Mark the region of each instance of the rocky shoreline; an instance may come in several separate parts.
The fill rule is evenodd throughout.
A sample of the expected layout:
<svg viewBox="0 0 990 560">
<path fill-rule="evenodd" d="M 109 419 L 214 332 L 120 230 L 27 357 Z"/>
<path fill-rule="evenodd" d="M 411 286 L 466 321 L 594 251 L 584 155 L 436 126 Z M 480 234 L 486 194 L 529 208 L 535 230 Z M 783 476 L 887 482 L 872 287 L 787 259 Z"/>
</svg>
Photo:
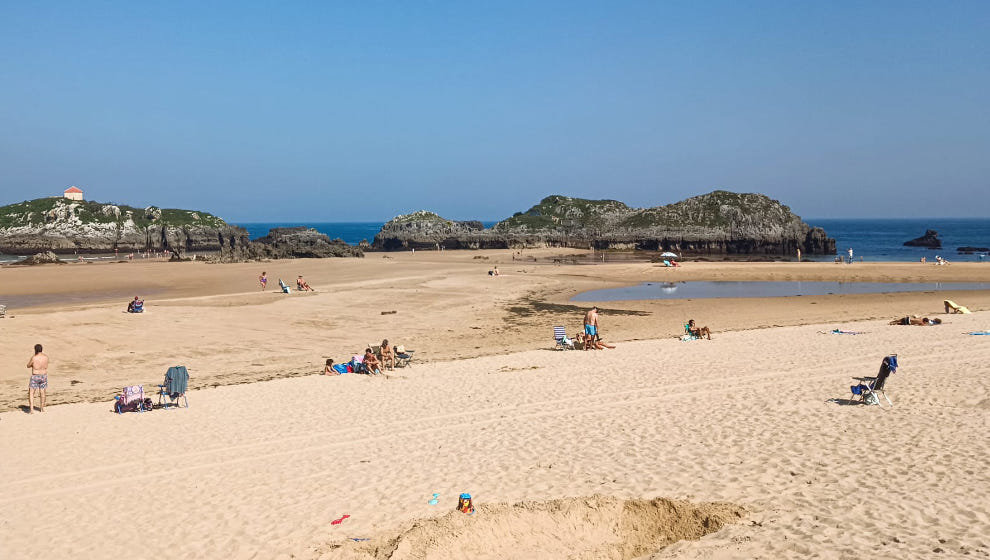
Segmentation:
<svg viewBox="0 0 990 560">
<path fill-rule="evenodd" d="M 621 202 L 612 200 L 590 200 L 558 196 L 548 197 L 525 212 L 519 212 L 487 229 L 480 222 L 447 220 L 432 212 L 422 211 L 397 217 L 385 224 L 372 243 L 372 248 L 386 251 L 439 248 L 452 249 L 503 249 L 545 247 L 568 247 L 601 250 L 627 250 L 670 251 L 695 255 L 795 255 L 799 249 L 805 255 L 835 254 L 835 242 L 823 229 L 809 226 L 779 202 L 763 195 L 716 191 L 669 205 L 642 209 L 630 208 Z"/>
</svg>

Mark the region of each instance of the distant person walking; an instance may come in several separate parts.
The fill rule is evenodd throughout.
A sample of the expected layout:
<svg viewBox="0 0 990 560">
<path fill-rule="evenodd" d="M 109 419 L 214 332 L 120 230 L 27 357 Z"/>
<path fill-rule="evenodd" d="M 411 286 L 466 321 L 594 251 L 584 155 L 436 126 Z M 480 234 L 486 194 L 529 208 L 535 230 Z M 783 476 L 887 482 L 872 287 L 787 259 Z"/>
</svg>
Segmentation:
<svg viewBox="0 0 990 560">
<path fill-rule="evenodd" d="M 801 250 L 799 247 L 797 250 L 797 261 L 800 262 L 801 262 Z"/>
<path fill-rule="evenodd" d="M 848 262 L 851 264 L 853 262 L 853 258 L 854 254 L 853 249 L 850 247 L 848 250 Z"/>
<path fill-rule="evenodd" d="M 34 410 L 34 398 L 35 394 L 40 392 L 40 411 L 45 412 L 48 367 L 49 365 L 49 357 L 42 352 L 43 348 L 41 344 L 34 345 L 35 354 L 28 360 L 27 368 L 31 369 L 32 373 L 30 377 L 28 398 L 29 402 L 29 414 L 33 414 Z"/>
<path fill-rule="evenodd" d="M 267 278 L 266 273 L 264 270 L 259 277 L 259 281 L 262 291 L 265 291 L 267 286 Z"/>
</svg>

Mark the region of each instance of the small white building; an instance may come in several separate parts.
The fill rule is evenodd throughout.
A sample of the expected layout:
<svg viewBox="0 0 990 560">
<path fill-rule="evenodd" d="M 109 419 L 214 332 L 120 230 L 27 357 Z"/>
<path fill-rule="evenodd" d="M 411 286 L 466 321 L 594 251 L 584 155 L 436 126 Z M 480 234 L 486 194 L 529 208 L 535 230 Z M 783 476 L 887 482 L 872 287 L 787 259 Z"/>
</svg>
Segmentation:
<svg viewBox="0 0 990 560">
<path fill-rule="evenodd" d="M 83 191 L 76 186 L 72 186 L 64 191 L 64 198 L 72 200 L 83 200 Z"/>
</svg>

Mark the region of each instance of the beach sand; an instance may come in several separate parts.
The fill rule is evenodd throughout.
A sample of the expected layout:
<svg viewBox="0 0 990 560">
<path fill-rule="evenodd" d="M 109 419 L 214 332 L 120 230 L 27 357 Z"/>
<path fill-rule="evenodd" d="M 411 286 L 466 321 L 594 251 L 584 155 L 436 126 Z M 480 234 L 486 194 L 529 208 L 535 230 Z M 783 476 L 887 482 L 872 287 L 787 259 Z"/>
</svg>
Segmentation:
<svg viewBox="0 0 990 560">
<path fill-rule="evenodd" d="M 677 271 L 643 263 L 557 266 L 511 259 L 508 251 L 399 254 L 352 259 L 282 261 L 262 264 L 141 263 L 0 269 L 9 297 L 34 297 L 38 306 L 8 310 L 13 318 L 0 320 L 0 485 L 0 558 L 103 557 L 168 555 L 178 558 L 386 558 L 487 558 L 656 558 L 919 557 L 990 557 L 990 477 L 987 473 L 990 337 L 962 334 L 990 327 L 990 292 L 967 292 L 785 298 L 601 303 L 603 332 L 619 348 L 596 352 L 552 352 L 551 326 L 562 323 L 575 333 L 586 305 L 567 303 L 574 292 L 646 281 L 739 279 L 989 281 L 990 267 L 973 265 L 774 263 L 690 263 Z M 158 384 L 169 365 L 186 364 L 192 377 L 189 408 L 119 416 L 110 413 L 112 396 L 124 384 Z M 416 350 L 415 365 L 382 377 L 314 375 L 327 356 L 342 360 L 385 337 Z M 50 404 L 71 402 L 31 416 L 24 413 L 27 359 L 35 342 L 43 342 L 52 360 Z M 875 374 L 884 355 L 897 352 L 902 368 L 887 382 L 893 408 L 845 404 L 854 376 Z M 682 540 L 654 554 L 627 529 L 648 519 L 677 537 L 693 535 L 680 520 L 700 516 L 726 526 L 698 540 Z M 305 274 L 316 294 L 260 294 L 254 281 L 263 268 L 273 280 Z M 713 341 L 680 342 L 677 338 L 687 317 L 714 328 Z M 940 327 L 888 326 L 888 319 L 913 313 L 942 317 Z M 469 518 L 451 513 L 461 492 L 471 492 L 479 511 Z M 147 314 L 123 314 L 129 292 L 147 296 Z M 970 315 L 943 315 L 941 300 L 949 297 L 975 311 Z M 835 328 L 865 332 L 859 336 L 824 334 Z M 486 276 L 495 263 L 503 276 Z"/>
</svg>

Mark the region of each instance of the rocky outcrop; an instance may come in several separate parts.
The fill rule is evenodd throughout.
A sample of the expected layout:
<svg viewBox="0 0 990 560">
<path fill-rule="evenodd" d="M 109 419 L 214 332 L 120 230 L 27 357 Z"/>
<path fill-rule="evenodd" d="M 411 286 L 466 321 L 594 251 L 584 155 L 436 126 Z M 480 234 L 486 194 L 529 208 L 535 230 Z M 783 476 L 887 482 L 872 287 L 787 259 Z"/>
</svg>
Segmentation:
<svg viewBox="0 0 990 560">
<path fill-rule="evenodd" d="M 270 258 L 315 258 L 338 257 L 363 257 L 363 249 L 350 245 L 339 239 L 331 240 L 327 235 L 320 233 L 315 229 L 302 227 L 292 228 L 272 228 L 267 235 L 254 241 L 261 253 Z"/>
<path fill-rule="evenodd" d="M 931 248 L 941 248 L 942 246 L 941 240 L 938 237 L 937 231 L 928 229 L 923 236 L 904 242 L 903 246 L 911 246 Z"/>
<path fill-rule="evenodd" d="M 433 213 L 424 211 L 398 217 L 385 224 L 374 240 L 372 247 L 383 250 L 395 250 L 412 248 L 503 248 L 560 246 L 605 249 L 631 249 L 673 251 L 694 254 L 743 254 L 792 255 L 799 249 L 806 255 L 835 253 L 835 242 L 820 228 L 814 228 L 805 223 L 786 206 L 764 195 L 717 191 L 665 206 L 637 210 L 615 200 L 590 200 L 551 195 L 525 212 L 520 212 L 486 230 L 477 222 L 461 222 L 446 220 Z"/>
<path fill-rule="evenodd" d="M 182 260 L 188 252 L 207 253 L 206 260 L 216 262 L 234 262 L 272 258 L 347 256 L 363 256 L 363 250 L 306 228 L 279 228 L 257 241 L 251 241 L 245 229 L 227 224 L 221 219 L 205 212 L 148 207 L 143 209 L 88 201 L 73 201 L 60 198 L 46 198 L 0 207 L 0 253 L 22 254 L 41 251 L 69 254 L 157 251 L 170 250 L 174 259 Z"/>
<path fill-rule="evenodd" d="M 190 251 L 216 251 L 248 241 L 246 231 L 228 225 L 220 218 L 200 212 L 152 207 L 141 209 L 126 206 L 84 201 L 74 201 L 61 198 L 46 198 L 0 207 L 0 253 L 18 253 L 48 251 L 59 253 L 91 253 L 157 251 L 166 250 L 180 254 Z"/>
<path fill-rule="evenodd" d="M 11 264 L 13 265 L 29 265 L 52 264 L 66 264 L 53 252 L 48 251 L 39 253 Z"/>
</svg>

